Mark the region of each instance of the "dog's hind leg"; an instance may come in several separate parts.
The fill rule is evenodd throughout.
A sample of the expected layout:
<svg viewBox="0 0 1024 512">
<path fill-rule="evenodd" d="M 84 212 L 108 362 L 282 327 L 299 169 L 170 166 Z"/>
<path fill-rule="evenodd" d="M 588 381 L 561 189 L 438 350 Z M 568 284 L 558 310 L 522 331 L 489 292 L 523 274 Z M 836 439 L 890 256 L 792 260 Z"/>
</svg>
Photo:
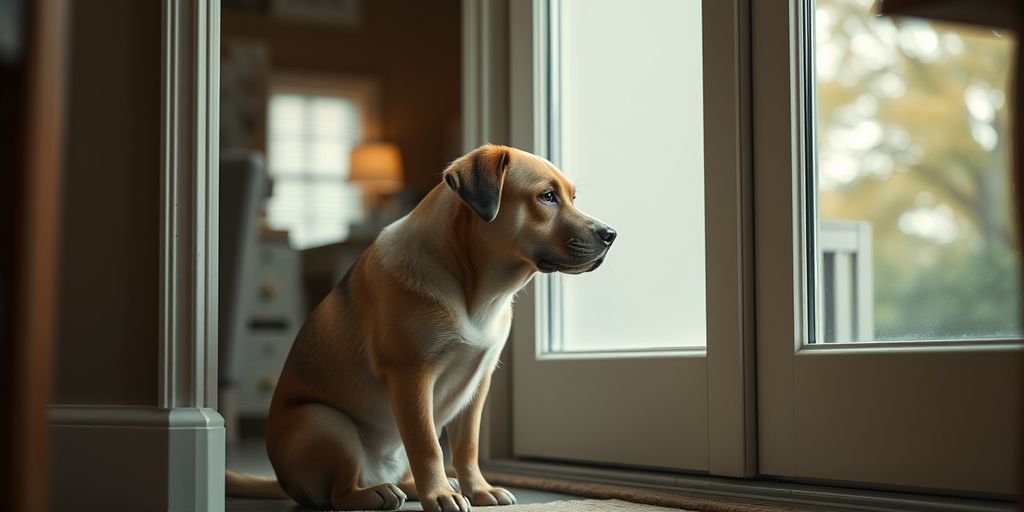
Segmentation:
<svg viewBox="0 0 1024 512">
<path fill-rule="evenodd" d="M 286 492 L 302 505 L 324 509 L 347 510 L 396 510 L 406 501 L 406 495 L 393 483 L 360 486 L 360 474 L 367 461 L 357 428 L 349 416 L 325 405 L 314 403 L 306 403 L 278 412 L 268 427 L 268 453 Z"/>
</svg>

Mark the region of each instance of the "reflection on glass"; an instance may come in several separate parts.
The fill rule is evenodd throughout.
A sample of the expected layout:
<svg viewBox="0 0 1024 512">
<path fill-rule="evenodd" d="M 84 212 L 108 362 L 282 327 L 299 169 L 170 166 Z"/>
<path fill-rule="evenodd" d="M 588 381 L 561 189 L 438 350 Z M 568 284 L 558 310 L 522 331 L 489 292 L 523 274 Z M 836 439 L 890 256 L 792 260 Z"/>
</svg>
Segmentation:
<svg viewBox="0 0 1024 512">
<path fill-rule="evenodd" d="M 555 350 L 576 351 L 659 349 L 706 345 L 705 298 L 703 118 L 701 5 L 698 0 L 566 0 L 554 11 L 560 42 L 553 47 L 559 85 L 557 111 L 562 126 L 556 135 L 558 163 L 577 186 L 577 206 L 613 226 L 620 234 L 604 265 L 594 273 L 558 278 L 554 308 L 556 317 Z"/>
<path fill-rule="evenodd" d="M 1020 336 L 1018 251 L 1012 221 L 1008 81 L 1013 42 L 1010 36 L 917 20 L 875 17 L 871 11 L 874 0 L 817 0 L 814 12 L 815 38 L 813 45 L 817 78 L 818 202 L 819 291 L 816 339 L 820 342 L 987 339 Z"/>
</svg>

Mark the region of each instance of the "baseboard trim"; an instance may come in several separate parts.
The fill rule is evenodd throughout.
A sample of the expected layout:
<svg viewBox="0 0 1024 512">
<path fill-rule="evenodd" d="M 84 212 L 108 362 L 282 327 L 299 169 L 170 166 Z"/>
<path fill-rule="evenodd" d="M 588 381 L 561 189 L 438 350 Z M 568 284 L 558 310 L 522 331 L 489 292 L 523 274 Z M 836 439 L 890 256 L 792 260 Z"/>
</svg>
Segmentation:
<svg viewBox="0 0 1024 512">
<path fill-rule="evenodd" d="M 780 481 L 752 479 L 738 479 L 696 475 L 680 475 L 649 471 L 604 468 L 543 461 L 494 460 L 481 463 L 485 472 L 512 474 L 555 481 L 574 482 L 628 488 L 634 491 L 646 491 L 690 497 L 760 505 L 792 507 L 802 510 L 824 510 L 842 512 L 886 511 L 895 512 L 1006 512 L 1017 510 L 1015 502 L 1010 500 L 995 500 L 940 496 L 888 491 L 879 491 Z"/>
<path fill-rule="evenodd" d="M 59 405 L 51 408 L 51 441 L 52 509 L 56 511 L 103 510 L 107 509 L 217 511 L 224 510 L 224 470 L 225 448 L 223 420 L 216 411 L 206 408 L 177 408 Z"/>
</svg>

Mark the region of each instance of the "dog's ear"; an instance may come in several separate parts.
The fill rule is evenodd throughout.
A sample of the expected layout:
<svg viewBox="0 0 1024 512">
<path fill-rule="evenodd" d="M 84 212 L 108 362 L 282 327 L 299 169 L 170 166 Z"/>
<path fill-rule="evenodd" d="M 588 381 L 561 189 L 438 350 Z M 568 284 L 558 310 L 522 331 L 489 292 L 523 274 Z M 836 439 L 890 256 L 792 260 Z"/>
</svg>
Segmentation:
<svg viewBox="0 0 1024 512">
<path fill-rule="evenodd" d="M 464 203 L 486 222 L 492 222 L 497 215 L 509 157 L 509 148 L 495 145 L 485 145 L 455 160 L 443 173 L 443 177 L 448 186 L 459 195 Z"/>
</svg>

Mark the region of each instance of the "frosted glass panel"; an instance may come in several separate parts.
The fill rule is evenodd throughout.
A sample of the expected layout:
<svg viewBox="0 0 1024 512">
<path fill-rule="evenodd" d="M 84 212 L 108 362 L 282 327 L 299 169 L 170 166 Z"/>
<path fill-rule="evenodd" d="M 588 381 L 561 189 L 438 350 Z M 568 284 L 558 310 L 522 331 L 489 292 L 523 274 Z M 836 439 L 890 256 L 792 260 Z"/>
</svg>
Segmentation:
<svg viewBox="0 0 1024 512">
<path fill-rule="evenodd" d="M 701 4 L 698 0 L 565 0 L 553 13 L 558 31 L 553 48 L 553 72 L 558 88 L 554 114 L 560 119 L 555 141 L 555 157 L 578 188 L 576 206 L 612 226 L 620 233 L 603 266 L 594 272 L 578 276 L 557 277 L 555 313 L 561 312 L 553 349 L 565 351 L 633 350 L 706 346 L 705 285 L 703 120 Z"/>
</svg>

